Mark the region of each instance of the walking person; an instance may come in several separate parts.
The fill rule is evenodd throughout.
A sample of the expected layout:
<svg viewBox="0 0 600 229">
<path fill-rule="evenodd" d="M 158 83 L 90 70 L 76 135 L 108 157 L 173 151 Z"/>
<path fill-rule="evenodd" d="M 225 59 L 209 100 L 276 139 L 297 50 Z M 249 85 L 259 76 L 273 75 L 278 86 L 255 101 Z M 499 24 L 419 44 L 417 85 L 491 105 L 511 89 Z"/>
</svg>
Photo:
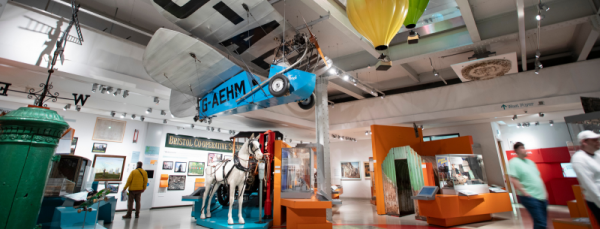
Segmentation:
<svg viewBox="0 0 600 229">
<path fill-rule="evenodd" d="M 527 210 L 529 212 L 534 223 L 534 229 L 545 229 L 547 224 L 547 194 L 543 180 L 541 179 L 539 170 L 534 162 L 526 158 L 527 154 L 523 143 L 518 142 L 514 145 L 514 149 L 518 157 L 514 158 L 509 161 L 509 169 L 508 173 L 510 181 L 516 189 L 521 203 Z"/>
<path fill-rule="evenodd" d="M 136 201 L 136 209 L 135 218 L 139 218 L 140 210 L 140 201 L 142 193 L 146 190 L 147 185 L 148 181 L 148 176 L 146 171 L 142 169 L 143 164 L 141 161 L 137 163 L 137 168 L 130 173 L 128 179 L 124 188 L 122 192 L 126 192 L 129 187 L 129 195 L 127 209 L 127 213 L 122 218 L 126 219 L 127 218 L 131 218 L 131 214 L 133 209 L 133 202 Z"/>
<path fill-rule="evenodd" d="M 600 156 L 596 153 L 600 148 L 600 135 L 588 130 L 579 133 L 578 138 L 581 149 L 574 154 L 571 159 L 572 166 L 576 173 L 580 186 L 582 187 L 584 196 L 588 207 L 596 221 L 596 223 L 600 223 Z"/>
</svg>

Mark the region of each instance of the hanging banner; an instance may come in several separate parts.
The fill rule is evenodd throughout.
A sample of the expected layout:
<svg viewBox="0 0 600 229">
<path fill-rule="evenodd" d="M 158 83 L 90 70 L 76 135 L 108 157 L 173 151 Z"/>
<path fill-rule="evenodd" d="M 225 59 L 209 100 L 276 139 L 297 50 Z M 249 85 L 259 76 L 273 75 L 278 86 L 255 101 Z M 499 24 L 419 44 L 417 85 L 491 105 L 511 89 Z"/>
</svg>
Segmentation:
<svg viewBox="0 0 600 229">
<path fill-rule="evenodd" d="M 165 143 L 165 147 L 192 149 L 211 151 L 232 152 L 233 142 L 217 140 L 181 135 L 177 135 L 168 133 L 167 138 Z M 243 144 L 241 143 L 236 143 L 236 151 L 239 151 Z"/>
</svg>

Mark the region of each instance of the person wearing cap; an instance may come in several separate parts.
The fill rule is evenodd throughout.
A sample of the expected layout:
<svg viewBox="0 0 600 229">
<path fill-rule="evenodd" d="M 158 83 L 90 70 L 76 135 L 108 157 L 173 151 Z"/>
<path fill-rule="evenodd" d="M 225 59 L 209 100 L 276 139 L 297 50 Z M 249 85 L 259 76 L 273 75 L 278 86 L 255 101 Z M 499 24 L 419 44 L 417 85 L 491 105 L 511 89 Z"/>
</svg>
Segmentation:
<svg viewBox="0 0 600 229">
<path fill-rule="evenodd" d="M 600 222 L 600 156 L 596 153 L 600 148 L 600 135 L 588 130 L 579 133 L 578 138 L 581 148 L 572 156 L 571 161 L 572 166 L 576 173 L 579 183 L 583 190 L 583 192 L 587 205 L 597 222 Z"/>
<path fill-rule="evenodd" d="M 143 164 L 140 160 L 137 164 L 137 168 L 131 172 L 129 176 L 125 186 L 122 192 L 126 192 L 129 187 L 129 191 L 130 189 L 128 200 L 128 206 L 126 215 L 122 216 L 123 219 L 131 218 L 131 214 L 133 209 L 133 202 L 136 201 L 136 209 L 135 218 L 139 218 L 141 201 L 141 197 L 142 193 L 146 190 L 148 181 L 148 176 L 146 171 L 142 168 Z"/>
<path fill-rule="evenodd" d="M 541 178 L 539 170 L 534 162 L 526 158 L 528 155 L 523 143 L 518 142 L 514 144 L 514 149 L 517 156 L 509 161 L 509 168 L 508 173 L 510 181 L 517 191 L 517 194 L 521 203 L 527 210 L 529 212 L 534 223 L 534 229 L 545 229 L 547 225 L 547 208 L 548 204 L 547 197 L 547 193 L 544 182 Z"/>
</svg>

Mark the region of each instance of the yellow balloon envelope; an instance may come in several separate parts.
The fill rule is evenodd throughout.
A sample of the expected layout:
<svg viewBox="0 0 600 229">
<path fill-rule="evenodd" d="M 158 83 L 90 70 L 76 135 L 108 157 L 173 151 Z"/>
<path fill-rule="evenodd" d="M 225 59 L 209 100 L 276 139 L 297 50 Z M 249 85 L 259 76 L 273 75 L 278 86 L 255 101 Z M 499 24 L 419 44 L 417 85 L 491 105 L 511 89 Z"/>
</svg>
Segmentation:
<svg viewBox="0 0 600 229">
<path fill-rule="evenodd" d="M 409 0 L 347 0 L 347 14 L 350 21 L 354 28 L 362 35 L 372 43 L 376 50 L 386 50 L 391 41 L 398 32 L 403 24 L 408 12 Z"/>
</svg>

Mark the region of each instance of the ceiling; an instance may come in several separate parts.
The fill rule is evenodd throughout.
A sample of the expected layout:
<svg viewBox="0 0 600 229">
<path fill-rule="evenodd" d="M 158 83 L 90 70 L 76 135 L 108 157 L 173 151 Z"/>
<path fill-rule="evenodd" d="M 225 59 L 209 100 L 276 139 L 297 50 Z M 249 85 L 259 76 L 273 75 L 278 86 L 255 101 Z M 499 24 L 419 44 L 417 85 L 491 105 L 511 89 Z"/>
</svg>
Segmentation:
<svg viewBox="0 0 600 229">
<path fill-rule="evenodd" d="M 399 44 L 395 47 L 391 47 L 390 55 L 405 56 L 393 61 L 393 67 L 386 71 L 376 71 L 372 66 L 377 62 L 376 53 L 366 41 L 350 27 L 344 11 L 345 0 L 279 0 L 273 5 L 294 27 L 304 25 L 303 17 L 308 23 L 331 12 L 330 18 L 311 26 L 311 30 L 317 37 L 325 55 L 333 59 L 337 66 L 349 66 L 341 69 L 351 75 L 379 90 L 384 91 L 441 81 L 431 73 L 434 67 L 445 80 L 457 78 L 456 74 L 450 69 L 451 65 L 467 61 L 474 53 L 475 47 L 500 54 L 513 53 L 520 59 L 524 50 L 528 60 L 534 58 L 537 44 L 537 31 L 528 32 L 524 40 L 527 48 L 521 49 L 519 37 L 514 35 L 518 30 L 518 23 L 516 1 L 524 2 L 526 12 L 524 22 L 527 31 L 535 28 L 534 10 L 537 0 L 467 0 L 474 26 L 469 27 L 469 20 L 463 15 L 465 25 L 429 34 L 420 38 L 432 40 L 437 49 L 418 44 L 414 45 Z M 540 50 L 543 57 L 558 54 L 569 56 L 578 54 L 576 42 L 581 35 L 585 35 L 586 24 L 591 22 L 570 22 L 575 19 L 590 16 L 600 4 L 597 0 L 544 0 L 551 8 L 542 24 Z M 154 8 L 150 0 L 78 0 L 84 9 L 110 18 L 150 34 L 162 27 L 187 33 L 160 15 Z M 314 130 L 303 125 L 293 126 L 294 121 L 286 122 L 285 126 L 270 118 L 251 113 L 238 116 L 231 116 L 215 119 L 212 125 L 225 129 L 248 130 L 276 128 L 284 132 L 294 132 L 294 138 L 306 140 L 314 138 Z M 149 106 L 155 110 L 168 109 L 168 99 L 158 105 L 151 103 L 152 91 L 138 94 L 134 93 L 126 100 L 108 95 L 98 95 L 81 111 L 108 115 L 110 110 L 142 115 Z M 44 69 L 16 69 L 0 65 L 0 71 L 4 73 L 0 79 L 10 77 L 18 85 L 26 85 L 34 87 L 45 78 Z M 89 26 L 123 38 L 129 37 L 130 41 L 145 45 L 149 39 L 146 35 L 129 31 L 125 28 L 111 29 L 111 24 L 93 17 L 82 17 L 81 22 Z M 56 85 L 64 85 L 69 88 L 77 88 L 83 93 L 89 93 L 90 82 L 74 76 L 55 77 Z M 422 18 L 429 17 L 441 11 L 459 9 L 456 0 L 432 0 Z M 467 120 L 434 120 L 424 125 L 451 125 L 458 123 L 481 122 L 492 122 L 491 114 L 486 114 L 482 117 L 463 117 Z M 338 87 L 357 90 L 351 84 L 342 82 L 336 87 L 330 84 L 328 91 L 331 100 L 353 98 Z M 455 35 L 479 33 L 482 41 L 474 41 L 469 38 L 459 45 L 453 39 Z M 47 10 L 55 14 L 68 15 L 68 10 L 51 0 Z M 346 136 L 355 137 L 364 136 L 364 129 L 352 129 L 336 133 Z M 41 9 L 46 8 L 46 1 L 32 0 L 14 0 Z M 147 115 L 150 122 L 161 122 L 165 117 L 156 112 Z M 170 122 L 186 125 L 193 123 L 189 118 L 179 119 L 167 117 Z M 407 67 L 417 74 L 411 78 Z M 178 4 L 182 4 L 190 0 L 174 0 Z M 285 107 L 280 109 L 292 110 L 296 108 Z M 298 120 L 311 121 L 315 119 L 314 118 Z M 163 93 L 154 95 L 164 97 Z M 505 120 L 507 124 L 511 125 L 511 121 Z"/>
</svg>

